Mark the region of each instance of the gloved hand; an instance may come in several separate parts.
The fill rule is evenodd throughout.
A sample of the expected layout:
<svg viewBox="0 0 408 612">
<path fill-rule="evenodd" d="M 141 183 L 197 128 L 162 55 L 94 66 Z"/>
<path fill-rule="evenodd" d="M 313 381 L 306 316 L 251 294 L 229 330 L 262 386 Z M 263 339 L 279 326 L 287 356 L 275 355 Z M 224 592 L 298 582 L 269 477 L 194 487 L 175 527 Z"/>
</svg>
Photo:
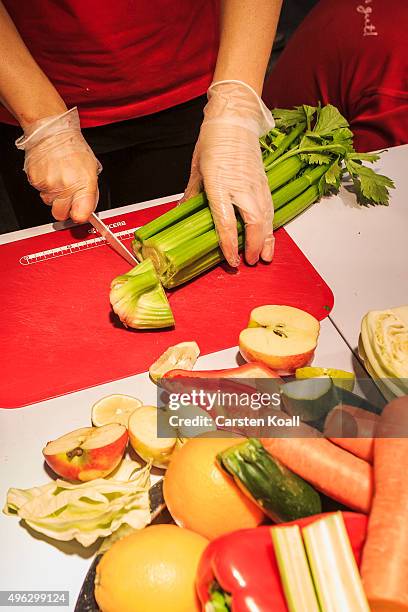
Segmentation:
<svg viewBox="0 0 408 612">
<path fill-rule="evenodd" d="M 241 81 L 220 81 L 211 85 L 208 91 L 208 102 L 204 110 L 204 118 L 193 156 L 190 177 L 182 202 L 202 190 L 206 192 L 220 241 L 220 245 L 229 264 L 233 266 L 239 266 L 237 227 L 233 204 L 237 207 L 246 226 L 245 234 L 246 238 L 245 253 L 247 262 L 254 265 L 260 257 L 267 262 L 272 261 L 274 248 L 273 225 L 273 204 L 265 172 L 263 166 L 259 138 L 268 132 L 275 124 L 271 114 L 253 89 Z"/>
<path fill-rule="evenodd" d="M 85 222 L 96 207 L 99 196 L 97 181 L 97 177 L 102 168 L 89 146 L 82 135 L 77 109 L 74 108 L 61 115 L 49 117 L 35 122 L 26 129 L 24 135 L 16 141 L 17 148 L 25 151 L 25 158 L 24 169 L 31 185 L 40 191 L 40 195 L 45 204 L 52 206 L 52 213 L 55 219 L 64 220 L 70 217 L 77 222 Z"/>
</svg>

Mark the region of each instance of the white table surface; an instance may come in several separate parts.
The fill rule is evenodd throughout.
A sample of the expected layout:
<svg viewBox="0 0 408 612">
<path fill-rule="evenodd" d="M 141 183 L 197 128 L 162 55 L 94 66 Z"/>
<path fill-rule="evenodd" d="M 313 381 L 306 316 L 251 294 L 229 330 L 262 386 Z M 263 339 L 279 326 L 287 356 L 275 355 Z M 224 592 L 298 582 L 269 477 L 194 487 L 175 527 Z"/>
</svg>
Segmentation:
<svg viewBox="0 0 408 612">
<path fill-rule="evenodd" d="M 332 321 L 341 328 L 350 346 L 356 345 L 361 316 L 367 309 L 395 305 L 404 301 L 402 288 L 404 279 L 403 253 L 406 249 L 407 208 L 403 206 L 405 177 L 402 163 L 408 159 L 408 146 L 394 149 L 387 153 L 380 168 L 397 181 L 398 189 L 389 208 L 357 209 L 347 194 L 319 203 L 289 225 L 287 229 L 334 291 L 336 302 Z M 93 403 L 100 398 L 111 393 L 124 393 L 136 396 L 148 403 L 156 403 L 156 389 L 145 373 L 19 409 L 0 411 L 0 478 L 1 505 L 9 487 L 27 488 L 47 482 L 48 477 L 43 466 L 41 450 L 45 442 L 73 429 L 90 424 L 90 410 Z M 0 590 L 69 590 L 71 603 L 68 609 L 72 610 L 95 549 L 85 550 L 75 544 L 52 542 L 21 527 L 16 518 L 0 514 L 0 540 L 2 544 L 2 560 L 0 576 Z M 320 338 L 315 359 L 316 364 L 356 371 L 359 376 L 363 374 L 354 356 L 330 319 L 322 322 Z M 199 358 L 198 367 L 206 370 L 236 365 L 237 349 L 236 347 Z M 54 230 L 51 225 L 0 236 L 0 244 Z M 140 204 L 100 214 L 104 218 L 147 205 Z M 46 607 L 47 611 L 67 608 Z M 160 202 L 169 201 L 174 198 L 163 198 Z"/>
<path fill-rule="evenodd" d="M 291 223 L 287 228 L 289 233 L 329 285 L 334 293 L 335 303 L 330 317 L 352 349 L 357 346 L 361 320 L 368 310 L 384 309 L 408 304 L 408 144 L 390 149 L 382 154 L 381 159 L 373 165 L 374 169 L 394 180 L 396 187 L 392 192 L 389 206 L 362 207 L 356 204 L 355 196 L 343 189 L 338 196 L 323 199 Z"/>
</svg>

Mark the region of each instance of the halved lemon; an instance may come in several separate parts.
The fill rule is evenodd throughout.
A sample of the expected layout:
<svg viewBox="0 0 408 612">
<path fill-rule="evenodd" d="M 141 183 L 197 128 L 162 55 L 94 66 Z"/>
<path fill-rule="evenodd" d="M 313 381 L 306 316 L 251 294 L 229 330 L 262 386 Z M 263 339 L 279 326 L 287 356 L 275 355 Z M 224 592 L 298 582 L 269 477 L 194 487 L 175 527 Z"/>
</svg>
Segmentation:
<svg viewBox="0 0 408 612">
<path fill-rule="evenodd" d="M 113 423 L 118 423 L 127 427 L 130 415 L 137 409 L 144 405 L 141 400 L 131 396 L 120 394 L 113 394 L 103 398 L 94 404 L 92 408 L 92 422 L 94 426 L 101 426 Z"/>
</svg>

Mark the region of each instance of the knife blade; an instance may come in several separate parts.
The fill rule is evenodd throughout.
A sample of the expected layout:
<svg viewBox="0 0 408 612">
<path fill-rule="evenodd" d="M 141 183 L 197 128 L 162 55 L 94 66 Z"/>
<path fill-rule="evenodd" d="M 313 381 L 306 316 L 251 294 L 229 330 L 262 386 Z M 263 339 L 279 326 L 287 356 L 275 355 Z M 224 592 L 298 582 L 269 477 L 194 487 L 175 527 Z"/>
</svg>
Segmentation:
<svg viewBox="0 0 408 612">
<path fill-rule="evenodd" d="M 93 226 L 112 248 L 133 267 L 139 263 L 135 256 L 125 247 L 122 243 L 111 231 L 107 226 L 94 212 L 90 214 L 89 221 Z"/>
<path fill-rule="evenodd" d="M 76 603 L 74 612 L 100 612 L 94 596 L 94 585 L 97 566 L 103 555 L 109 548 L 116 539 L 111 536 L 104 540 L 87 573 L 83 583 Z M 149 488 L 149 502 L 152 521 L 156 520 L 165 508 L 165 504 L 163 494 L 163 480 L 161 479 Z"/>
</svg>

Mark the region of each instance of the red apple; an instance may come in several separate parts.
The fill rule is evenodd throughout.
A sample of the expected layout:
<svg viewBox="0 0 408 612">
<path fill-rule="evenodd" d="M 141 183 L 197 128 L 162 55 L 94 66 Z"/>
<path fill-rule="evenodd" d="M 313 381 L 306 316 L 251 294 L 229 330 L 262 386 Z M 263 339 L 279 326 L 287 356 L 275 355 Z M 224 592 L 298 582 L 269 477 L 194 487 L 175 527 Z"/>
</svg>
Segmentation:
<svg viewBox="0 0 408 612">
<path fill-rule="evenodd" d="M 288 375 L 294 373 L 296 369 L 309 364 L 313 358 L 319 334 L 320 326 L 319 321 L 307 312 L 293 307 L 281 305 L 266 305 L 254 309 L 251 313 L 248 328 L 242 331 L 239 338 L 239 347 L 242 355 L 246 361 L 256 361 L 261 362 L 281 375 Z"/>
<path fill-rule="evenodd" d="M 117 467 L 121 460 L 125 451 L 128 440 L 128 434 L 126 426 L 114 423 L 99 427 L 89 427 L 78 429 L 48 443 L 42 451 L 46 462 L 56 474 L 66 479 L 71 480 L 87 481 L 105 477 Z"/>
</svg>

